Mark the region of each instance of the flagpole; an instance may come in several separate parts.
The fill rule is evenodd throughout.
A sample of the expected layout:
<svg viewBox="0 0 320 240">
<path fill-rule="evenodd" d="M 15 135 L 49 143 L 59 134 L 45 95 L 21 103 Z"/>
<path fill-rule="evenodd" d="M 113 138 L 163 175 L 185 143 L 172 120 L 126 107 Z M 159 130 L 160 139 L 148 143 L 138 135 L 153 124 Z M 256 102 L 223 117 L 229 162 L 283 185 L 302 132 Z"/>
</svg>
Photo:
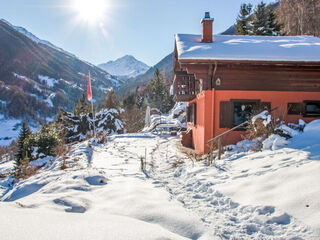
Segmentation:
<svg viewBox="0 0 320 240">
<path fill-rule="evenodd" d="M 91 99 L 92 114 L 93 118 L 93 133 L 94 137 L 96 137 L 95 124 L 95 117 L 93 103 L 93 99 Z M 89 73 L 90 85 L 90 89 L 92 93 L 91 83 L 90 70 Z"/>
<path fill-rule="evenodd" d="M 93 118 L 93 131 L 94 137 L 96 137 L 95 124 L 95 117 L 93 105 L 93 101 L 91 101 L 92 110 Z"/>
</svg>

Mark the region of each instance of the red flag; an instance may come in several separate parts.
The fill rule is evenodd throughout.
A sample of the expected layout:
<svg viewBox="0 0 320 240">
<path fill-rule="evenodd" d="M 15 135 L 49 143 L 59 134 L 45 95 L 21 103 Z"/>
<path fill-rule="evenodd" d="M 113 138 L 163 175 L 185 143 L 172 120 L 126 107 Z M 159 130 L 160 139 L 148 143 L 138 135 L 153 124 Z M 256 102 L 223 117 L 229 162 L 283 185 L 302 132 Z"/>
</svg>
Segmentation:
<svg viewBox="0 0 320 240">
<path fill-rule="evenodd" d="M 87 97 L 88 101 L 91 101 L 92 99 L 91 82 L 90 79 L 90 73 L 89 71 L 88 80 L 87 93 Z"/>
</svg>

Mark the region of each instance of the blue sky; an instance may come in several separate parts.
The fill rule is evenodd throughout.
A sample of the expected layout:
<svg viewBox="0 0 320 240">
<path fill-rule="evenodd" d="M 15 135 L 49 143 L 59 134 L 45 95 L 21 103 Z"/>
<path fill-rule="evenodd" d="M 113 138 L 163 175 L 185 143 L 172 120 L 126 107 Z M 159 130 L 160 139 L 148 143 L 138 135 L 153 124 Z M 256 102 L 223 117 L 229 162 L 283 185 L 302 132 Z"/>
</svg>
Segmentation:
<svg viewBox="0 0 320 240">
<path fill-rule="evenodd" d="M 217 34 L 225 30 L 234 23 L 239 11 L 240 4 L 244 2 L 256 5 L 260 0 L 243 1 L 235 0 L 98 0 L 105 1 L 108 7 L 101 18 L 89 23 L 79 17 L 79 13 L 75 10 L 72 1 L 86 1 L 84 0 L 0 0 L 0 16 L 15 25 L 22 26 L 40 38 L 48 41 L 94 64 L 98 64 L 109 60 L 113 60 L 126 54 L 132 55 L 150 65 L 154 65 L 173 50 L 175 33 L 201 33 L 200 19 L 204 16 L 204 11 L 209 11 L 215 19 L 213 32 Z M 265 0 L 266 4 L 275 1 Z"/>
</svg>

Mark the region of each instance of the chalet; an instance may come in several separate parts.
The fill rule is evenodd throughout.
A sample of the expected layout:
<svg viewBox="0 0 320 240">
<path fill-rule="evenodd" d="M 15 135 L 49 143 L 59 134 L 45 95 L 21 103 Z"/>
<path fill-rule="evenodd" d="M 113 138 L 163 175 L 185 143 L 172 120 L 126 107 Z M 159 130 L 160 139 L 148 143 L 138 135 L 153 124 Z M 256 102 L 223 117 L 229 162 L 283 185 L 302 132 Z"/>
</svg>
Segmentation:
<svg viewBox="0 0 320 240">
<path fill-rule="evenodd" d="M 204 153 L 208 151 L 208 140 L 247 120 L 255 109 L 277 109 L 278 116 L 287 122 L 297 123 L 299 119 L 309 122 L 320 117 L 320 38 L 309 36 L 266 36 L 212 35 L 212 27 L 214 19 L 210 18 L 210 14 L 206 13 L 202 21 L 202 35 L 176 34 L 175 39 L 174 64 L 173 68 L 174 76 L 174 101 L 179 102 L 184 101 L 188 102 L 188 134 L 183 136 L 183 142 L 193 146 L 198 153 Z M 232 144 L 240 140 L 244 129 L 238 129 L 223 137 L 224 144 Z"/>
</svg>

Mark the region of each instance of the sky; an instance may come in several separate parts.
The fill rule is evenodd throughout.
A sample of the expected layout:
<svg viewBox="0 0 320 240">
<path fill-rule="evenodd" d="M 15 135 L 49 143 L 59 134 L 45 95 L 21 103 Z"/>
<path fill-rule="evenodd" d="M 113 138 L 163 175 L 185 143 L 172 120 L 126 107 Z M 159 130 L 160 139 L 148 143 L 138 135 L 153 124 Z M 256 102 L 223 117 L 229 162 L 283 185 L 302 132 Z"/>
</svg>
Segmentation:
<svg viewBox="0 0 320 240">
<path fill-rule="evenodd" d="M 241 3 L 251 3 L 256 6 L 261 0 L 249 0 L 245 1 L 239 0 L 0 0 L 0 17 L 5 19 L 14 25 L 23 27 L 41 39 L 47 40 L 82 59 L 95 64 L 103 63 L 123 56 L 127 54 L 131 55 L 151 66 L 156 64 L 174 49 L 174 34 L 179 33 L 201 34 L 201 28 L 200 20 L 204 17 L 204 12 L 209 11 L 215 20 L 213 26 L 214 34 L 221 33 L 235 23 Z M 275 0 L 265 0 L 267 4 Z"/>
</svg>

